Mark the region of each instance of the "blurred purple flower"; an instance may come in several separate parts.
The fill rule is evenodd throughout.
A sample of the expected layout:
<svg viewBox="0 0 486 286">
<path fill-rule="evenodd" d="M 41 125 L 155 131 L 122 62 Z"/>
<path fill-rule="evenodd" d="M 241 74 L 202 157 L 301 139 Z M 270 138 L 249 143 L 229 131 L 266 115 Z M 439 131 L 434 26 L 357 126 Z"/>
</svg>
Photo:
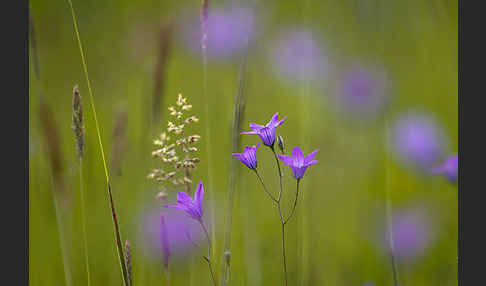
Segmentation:
<svg viewBox="0 0 486 286">
<path fill-rule="evenodd" d="M 254 28 L 254 16 L 252 11 L 248 7 L 234 4 L 220 8 L 210 8 L 207 21 L 207 36 L 206 43 L 208 55 L 215 57 L 222 58 L 234 56 L 246 47 L 247 40 L 253 36 Z M 199 17 L 191 17 L 189 21 L 182 23 L 182 32 L 185 44 L 193 51 L 199 53 L 201 52 L 201 29 L 200 22 L 196 21 Z"/>
<path fill-rule="evenodd" d="M 257 167 L 257 162 L 256 151 L 259 146 L 260 146 L 261 142 L 260 142 L 255 146 L 249 146 L 251 147 L 246 146 L 243 153 L 232 153 L 232 157 L 233 156 L 237 158 L 250 169 L 256 169 Z"/>
<path fill-rule="evenodd" d="M 387 77 L 385 71 L 377 67 L 371 68 L 360 65 L 352 68 L 343 75 L 337 96 L 337 99 L 342 108 L 351 115 L 356 115 L 363 117 L 364 115 L 371 116 L 375 114 L 384 107 L 389 96 Z"/>
<path fill-rule="evenodd" d="M 364 286 L 374 286 L 376 285 L 372 282 L 367 282 L 362 285 Z"/>
<path fill-rule="evenodd" d="M 428 217 L 423 212 L 415 210 L 407 210 L 405 211 L 397 212 L 393 215 L 392 222 L 393 243 L 396 257 L 400 259 L 411 259 L 423 253 L 430 243 L 432 231 L 432 225 L 431 225 Z M 388 232 L 385 231 L 385 241 L 389 242 Z"/>
<path fill-rule="evenodd" d="M 317 160 L 313 160 L 314 157 L 318 150 L 318 149 L 314 150 L 313 152 L 306 156 L 304 156 L 303 152 L 299 147 L 295 146 L 292 152 L 292 156 L 285 155 L 281 155 L 277 154 L 277 155 L 286 165 L 290 166 L 293 172 L 294 176 L 297 180 L 301 179 L 304 175 L 307 168 L 313 164 L 317 163 Z"/>
<path fill-rule="evenodd" d="M 250 123 L 250 128 L 254 131 L 244 132 L 239 133 L 242 134 L 255 134 L 259 135 L 261 139 L 266 146 L 273 147 L 275 140 L 275 129 L 282 124 L 286 118 L 287 117 L 285 117 L 279 121 L 278 118 L 278 112 L 274 114 L 272 118 L 265 126 L 254 123 Z"/>
<path fill-rule="evenodd" d="M 433 119 L 424 114 L 409 113 L 401 116 L 395 123 L 392 132 L 392 141 L 394 152 L 403 162 L 423 169 L 427 169 L 437 163 L 441 156 L 444 146 L 444 137 L 442 131 Z"/>
<path fill-rule="evenodd" d="M 321 49 L 319 41 L 311 31 L 303 29 L 295 29 L 297 30 L 292 30 L 280 36 L 276 41 L 274 49 L 272 52 L 273 56 L 272 58 L 276 73 L 281 76 L 286 80 L 295 81 L 313 80 L 320 79 L 324 76 L 325 71 L 326 61 L 324 54 Z"/>
<path fill-rule="evenodd" d="M 143 225 L 144 242 L 142 244 L 149 255 L 158 259 L 162 258 L 162 262 L 164 263 L 164 267 L 168 267 L 169 259 L 181 258 L 189 254 L 195 250 L 194 245 L 202 239 L 202 233 L 199 225 L 192 219 L 181 212 L 168 209 L 162 210 L 158 209 L 151 211 L 146 215 L 143 216 L 142 227 Z"/>
<path fill-rule="evenodd" d="M 441 165 L 432 168 L 431 172 L 434 174 L 445 174 L 446 178 L 451 182 L 453 183 L 457 181 L 458 173 L 458 155 L 453 155 L 455 156 L 450 156 L 446 158 L 445 162 Z"/>
<path fill-rule="evenodd" d="M 202 209 L 202 202 L 204 194 L 203 184 L 201 180 L 198 185 L 194 195 L 194 199 L 191 198 L 187 193 L 183 192 L 178 192 L 177 197 L 177 205 L 167 205 L 163 207 L 182 210 L 192 218 L 202 223 L 203 210 Z"/>
</svg>

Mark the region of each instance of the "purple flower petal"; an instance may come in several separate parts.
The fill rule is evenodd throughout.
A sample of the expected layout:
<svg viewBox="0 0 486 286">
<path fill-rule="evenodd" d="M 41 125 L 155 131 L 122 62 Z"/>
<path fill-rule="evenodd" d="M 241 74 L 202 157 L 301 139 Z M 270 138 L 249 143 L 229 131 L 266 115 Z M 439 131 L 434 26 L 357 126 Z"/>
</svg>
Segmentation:
<svg viewBox="0 0 486 286">
<path fill-rule="evenodd" d="M 183 192 L 178 192 L 177 197 L 177 201 L 179 204 L 188 205 L 192 204 L 192 200 L 190 196 L 187 193 Z"/>
<path fill-rule="evenodd" d="M 311 160 L 312 161 L 315 155 L 319 150 L 320 149 L 317 149 L 315 150 L 308 155 L 306 157 L 305 155 L 304 164 L 308 164 Z"/>
<path fill-rule="evenodd" d="M 255 123 L 250 123 L 250 128 L 255 131 L 257 131 L 264 128 L 265 126 L 260 125 Z"/>
<path fill-rule="evenodd" d="M 276 125 L 278 121 L 278 112 L 273 115 L 271 120 L 267 123 L 266 127 L 272 126 L 276 126 Z"/>
<path fill-rule="evenodd" d="M 287 155 L 283 155 L 277 154 L 278 158 L 285 164 L 290 166 L 291 164 L 292 166 L 293 161 L 292 157 Z"/>
<path fill-rule="evenodd" d="M 240 134 L 257 134 L 257 132 L 253 131 L 249 131 L 245 132 L 240 132 Z"/>
<path fill-rule="evenodd" d="M 295 146 L 292 152 L 293 161 L 295 166 L 299 166 L 299 167 L 304 165 L 304 155 L 301 149 L 297 146 Z"/>
</svg>

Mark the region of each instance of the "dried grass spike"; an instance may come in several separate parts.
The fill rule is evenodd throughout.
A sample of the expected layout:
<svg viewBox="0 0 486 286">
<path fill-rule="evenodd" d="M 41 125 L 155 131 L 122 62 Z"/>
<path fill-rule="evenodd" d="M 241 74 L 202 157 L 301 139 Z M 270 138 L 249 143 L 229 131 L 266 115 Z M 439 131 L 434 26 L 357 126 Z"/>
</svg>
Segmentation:
<svg viewBox="0 0 486 286">
<path fill-rule="evenodd" d="M 84 134 L 83 115 L 83 111 L 82 107 L 81 96 L 79 92 L 78 85 L 74 85 L 73 91 L 72 110 L 73 110 L 72 117 L 72 129 L 74 133 L 78 158 L 82 159 L 84 151 Z"/>
<path fill-rule="evenodd" d="M 129 242 L 130 241 L 126 240 L 125 245 L 125 259 L 127 270 L 128 276 L 129 286 L 132 286 L 133 284 L 132 265 L 131 247 Z"/>
</svg>

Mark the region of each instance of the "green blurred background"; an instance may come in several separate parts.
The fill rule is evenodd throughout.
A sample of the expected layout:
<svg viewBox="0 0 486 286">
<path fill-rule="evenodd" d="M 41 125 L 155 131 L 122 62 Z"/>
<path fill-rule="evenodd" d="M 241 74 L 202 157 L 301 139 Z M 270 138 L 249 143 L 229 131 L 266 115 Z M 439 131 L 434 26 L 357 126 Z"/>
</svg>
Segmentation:
<svg viewBox="0 0 486 286">
<path fill-rule="evenodd" d="M 258 24 L 248 52 L 244 94 L 247 102 L 241 131 L 248 130 L 249 122 L 266 123 L 276 111 L 289 118 L 277 131 L 285 138 L 287 150 L 298 144 L 307 153 L 319 147 L 319 163 L 309 168 L 301 185 L 302 191 L 296 216 L 287 227 L 289 285 L 363 285 L 366 281 L 379 285 L 392 285 L 390 258 L 380 246 L 377 237 L 386 217 L 386 195 L 388 189 L 393 210 L 420 209 L 428 213 L 434 232 L 426 248 L 414 258 L 399 260 L 398 267 L 400 286 L 457 285 L 457 188 L 441 177 L 426 176 L 400 163 L 388 150 L 385 140 L 385 124 L 408 110 L 424 110 L 439 123 L 444 132 L 449 153 L 457 153 L 457 84 L 457 1 L 441 0 L 386 1 L 382 0 L 307 1 L 262 1 L 252 4 Z M 210 208 L 210 196 L 214 201 L 216 270 L 220 276 L 229 171 L 231 162 L 231 127 L 242 54 L 222 59 L 208 58 L 207 103 L 203 95 L 203 69 L 201 57 L 172 36 L 163 78 L 154 78 L 160 47 L 160 29 L 169 21 L 184 20 L 183 12 L 198 17 L 201 1 L 117 1 L 73 0 L 86 57 L 122 235 L 132 243 L 134 285 L 167 285 L 161 261 L 143 251 L 140 218 L 160 204 L 154 199 L 161 187 L 145 177 L 159 163 L 151 157 L 153 139 L 166 127 L 167 109 L 181 92 L 193 105 L 193 112 L 201 118 L 197 132 L 201 135 L 201 162 L 194 177 L 204 181 L 206 188 L 205 207 Z M 32 56 L 30 62 L 29 125 L 29 197 L 29 276 L 31 285 L 66 285 L 65 271 L 74 285 L 87 285 L 82 236 L 79 169 L 71 125 L 72 88 L 77 83 L 84 101 L 86 146 L 83 164 L 83 180 L 86 197 L 88 247 L 92 285 L 122 285 L 100 151 L 68 1 L 34 0 L 30 2 L 41 80 L 34 76 Z M 282 282 L 280 236 L 277 212 L 264 195 L 254 175 L 239 164 L 234 206 L 231 242 L 232 285 L 278 285 Z M 336 110 L 330 97 L 341 69 L 355 60 L 383 64 L 393 79 L 392 99 L 388 109 L 372 120 L 349 118 Z M 318 35 L 332 65 L 327 71 L 326 81 L 293 83 L 275 76 L 267 60 L 272 40 L 285 29 L 296 26 L 310 28 Z M 39 114 L 41 89 L 57 125 L 64 190 L 57 186 Z M 211 285 L 206 263 L 197 257 L 171 266 L 172 285 Z M 275 190 L 278 186 L 272 154 L 262 148 L 259 152 L 259 167 L 270 189 Z M 155 81 L 164 81 L 158 121 L 153 120 L 153 97 Z M 290 206 L 295 184 L 285 166 L 286 208 Z M 126 113 L 125 136 L 113 136 L 119 113 Z M 210 138 L 212 185 L 208 185 L 206 136 Z M 257 144 L 257 136 L 242 136 L 243 145 Z M 210 1 L 210 9 L 226 5 L 225 1 Z M 65 241 L 66 257 L 63 265 L 60 239 Z M 61 229 L 56 219 L 55 197 L 58 201 Z M 209 122 L 210 134 L 205 133 L 205 122 Z M 209 118 L 204 117 L 206 103 L 209 108 Z M 170 192 L 169 199 L 173 201 L 175 192 Z"/>
</svg>

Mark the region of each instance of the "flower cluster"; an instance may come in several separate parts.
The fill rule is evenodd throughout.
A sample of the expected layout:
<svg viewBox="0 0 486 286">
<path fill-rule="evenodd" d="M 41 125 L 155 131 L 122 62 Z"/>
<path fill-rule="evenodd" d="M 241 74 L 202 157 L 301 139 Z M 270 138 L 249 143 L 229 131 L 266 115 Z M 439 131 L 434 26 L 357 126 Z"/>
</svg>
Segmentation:
<svg viewBox="0 0 486 286">
<path fill-rule="evenodd" d="M 285 226 L 293 216 L 297 205 L 299 193 L 299 183 L 304 176 L 307 168 L 318 162 L 313 158 L 318 151 L 318 148 L 306 156 L 298 146 L 293 147 L 292 155 L 276 154 L 275 141 L 277 141 L 278 148 L 283 154 L 285 149 L 284 141 L 281 135 L 276 136 L 276 128 L 284 123 L 286 117 L 279 120 L 279 114 L 275 113 L 272 118 L 267 124 L 261 125 L 254 123 L 250 123 L 250 127 L 252 131 L 240 133 L 242 134 L 251 134 L 258 135 L 265 146 L 269 147 L 275 158 L 278 169 L 278 174 L 280 185 L 280 189 L 277 195 L 273 195 L 267 188 L 262 177 L 257 170 L 257 150 L 261 142 L 256 146 L 245 146 L 243 153 L 233 153 L 232 155 L 238 159 L 251 170 L 255 173 L 265 192 L 275 205 L 278 211 L 282 230 L 282 251 L 285 285 L 288 285 L 286 264 L 285 251 Z M 296 182 L 296 186 L 295 197 L 292 208 L 287 216 L 283 214 L 281 202 L 283 191 L 282 174 L 280 166 L 280 160 L 291 168 Z"/>
<path fill-rule="evenodd" d="M 283 163 L 289 166 L 292 170 L 295 178 L 299 180 L 303 177 L 308 167 L 318 162 L 313 159 L 318 150 L 318 148 L 305 157 L 302 151 L 298 146 L 295 146 L 292 152 L 292 156 L 277 154 L 275 154 Z M 269 147 L 275 152 L 274 146 L 276 139 L 276 127 L 282 125 L 286 118 L 279 120 L 279 116 L 276 112 L 270 121 L 265 125 L 261 125 L 254 123 L 250 123 L 250 127 L 252 131 L 240 133 L 242 134 L 254 134 L 259 136 L 264 144 Z M 257 160 L 256 151 L 260 144 L 260 143 L 256 146 L 246 146 L 243 153 L 233 153 L 232 155 L 237 158 L 250 169 L 257 169 Z M 283 143 L 283 138 L 279 135 L 277 138 L 277 142 L 280 150 L 283 152 L 284 148 Z"/>
<path fill-rule="evenodd" d="M 185 112 L 192 110 L 192 105 L 188 103 L 186 99 L 180 93 L 175 106 L 169 106 L 169 112 L 174 121 L 168 121 L 166 131 L 161 134 L 153 143 L 158 148 L 152 152 L 153 156 L 160 159 L 165 164 L 163 168 L 154 169 L 147 177 L 153 179 L 159 182 L 168 182 L 175 186 L 184 185 L 188 187 L 192 181 L 190 177 L 190 170 L 195 169 L 197 163 L 201 160 L 195 154 L 200 150 L 194 146 L 200 139 L 200 135 L 195 134 L 187 136 L 184 133 L 184 128 L 193 123 L 196 123 L 200 120 L 195 116 L 186 116 Z"/>
</svg>

